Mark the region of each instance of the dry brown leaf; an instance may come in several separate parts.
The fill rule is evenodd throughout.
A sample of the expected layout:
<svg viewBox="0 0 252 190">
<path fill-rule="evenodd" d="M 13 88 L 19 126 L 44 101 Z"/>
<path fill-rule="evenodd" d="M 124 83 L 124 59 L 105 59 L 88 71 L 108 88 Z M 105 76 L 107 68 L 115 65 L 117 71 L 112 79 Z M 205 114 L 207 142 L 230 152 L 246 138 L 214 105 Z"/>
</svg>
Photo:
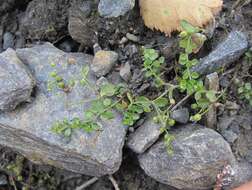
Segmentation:
<svg viewBox="0 0 252 190">
<path fill-rule="evenodd" d="M 144 20 L 146 26 L 152 29 L 156 29 L 166 33 L 168 36 L 174 31 L 181 31 L 180 23 L 183 19 L 195 26 L 202 27 L 212 20 L 214 17 L 221 9 L 223 2 L 222 0 L 140 0 L 141 13 Z"/>
</svg>

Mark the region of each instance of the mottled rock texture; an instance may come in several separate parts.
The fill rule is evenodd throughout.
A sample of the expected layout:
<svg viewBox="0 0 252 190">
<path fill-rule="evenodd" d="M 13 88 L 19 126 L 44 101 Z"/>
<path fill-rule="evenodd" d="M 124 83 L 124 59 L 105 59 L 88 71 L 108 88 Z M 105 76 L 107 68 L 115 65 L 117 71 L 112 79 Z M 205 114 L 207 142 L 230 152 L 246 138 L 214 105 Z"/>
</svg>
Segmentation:
<svg viewBox="0 0 252 190">
<path fill-rule="evenodd" d="M 217 175 L 225 164 L 235 164 L 235 159 L 229 145 L 218 133 L 211 129 L 205 128 L 202 126 L 190 125 L 186 125 L 170 133 L 176 137 L 172 144 L 173 148 L 173 154 L 169 155 L 162 139 L 154 145 L 145 153 L 139 156 L 139 161 L 141 166 L 146 173 L 148 175 L 160 182 L 180 189 L 200 190 L 209 189 L 213 187 L 215 183 Z"/>
<path fill-rule="evenodd" d="M 96 29 L 92 27 L 94 26 L 93 21 L 94 20 L 90 17 L 92 10 L 92 6 L 93 8 L 94 4 L 92 1 L 88 1 L 76 0 L 77 1 L 73 2 L 69 10 L 68 30 L 72 38 L 83 45 L 88 46 L 93 46 L 91 45 L 95 42 L 91 41 L 96 38 L 95 33 Z"/>
<path fill-rule="evenodd" d="M 218 70 L 224 67 L 227 67 L 232 63 L 238 60 L 244 53 L 247 49 L 248 47 L 248 40 L 245 34 L 241 32 L 237 31 L 232 31 L 228 36 L 226 40 L 225 40 L 217 46 L 215 50 L 214 50 L 207 56 L 200 61 L 199 65 L 193 67 L 193 70 L 201 74 L 209 74 Z"/>
<path fill-rule="evenodd" d="M 47 164 L 75 172 L 93 176 L 100 176 L 114 173 L 119 169 L 122 158 L 122 150 L 124 143 L 126 133 L 126 129 L 121 123 L 121 117 L 115 113 L 115 119 L 111 120 L 98 120 L 102 130 L 87 133 L 82 130 L 74 130 L 70 140 L 64 138 L 51 132 L 51 128 L 54 123 L 65 118 L 70 120 L 76 117 L 83 117 L 83 112 L 87 109 L 88 105 L 80 102 L 94 98 L 96 94 L 88 88 L 79 84 L 82 67 L 90 64 L 92 60 L 92 56 L 79 53 L 68 54 L 59 50 L 47 42 L 46 44 L 24 49 L 17 50 L 18 57 L 30 68 L 37 81 L 37 86 L 34 100 L 30 103 L 26 104 L 12 112 L 0 114 L 0 144 L 14 149 L 21 153 L 31 160 L 40 164 Z M 48 83 L 51 79 L 49 76 L 54 69 L 66 81 L 73 79 L 77 82 L 70 92 L 66 93 L 62 90 L 54 87 L 51 92 L 47 90 Z M 94 77 L 90 74 L 88 78 L 91 83 L 95 83 Z M 69 64 L 69 59 L 75 59 L 75 64 Z M 51 66 L 52 63 L 56 64 L 56 68 Z"/>
<path fill-rule="evenodd" d="M 100 0 L 99 6 L 98 8 L 99 12 L 102 17 L 117 17 L 125 14 L 135 6 L 135 0 Z"/>
<path fill-rule="evenodd" d="M 25 16 L 22 18 L 22 22 L 20 24 L 21 29 L 23 34 L 26 38 L 34 40 L 38 40 L 47 39 L 52 41 L 56 40 L 56 36 L 63 35 L 67 33 L 67 27 L 66 29 L 68 18 L 68 8 L 70 5 L 70 0 L 32 0 L 28 5 L 25 12 Z"/>
<path fill-rule="evenodd" d="M 35 81 L 27 67 L 25 66 L 17 56 L 15 51 L 13 49 L 9 49 L 4 52 L 0 54 L 0 112 L 2 111 L 6 111 L 15 109 L 17 105 L 18 105 L 23 102 L 31 100 L 30 99 L 30 98 L 33 88 L 35 84 Z"/>
</svg>

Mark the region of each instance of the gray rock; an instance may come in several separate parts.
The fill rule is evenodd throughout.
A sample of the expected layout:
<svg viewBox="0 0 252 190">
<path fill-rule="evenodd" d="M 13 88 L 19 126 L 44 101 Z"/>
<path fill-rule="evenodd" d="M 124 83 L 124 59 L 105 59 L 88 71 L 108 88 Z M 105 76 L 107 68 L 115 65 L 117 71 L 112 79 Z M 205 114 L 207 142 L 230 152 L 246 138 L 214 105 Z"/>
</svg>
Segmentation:
<svg viewBox="0 0 252 190">
<path fill-rule="evenodd" d="M 98 5 L 98 10 L 99 12 L 102 17 L 117 17 L 125 14 L 132 9 L 135 5 L 135 0 L 100 0 L 99 7 Z"/>
<path fill-rule="evenodd" d="M 146 174 L 160 182 L 181 189 L 187 189 L 200 190 L 209 189 L 213 187 L 215 183 L 217 175 L 225 164 L 230 164 L 232 165 L 236 162 L 228 143 L 217 133 L 214 130 L 200 126 L 190 125 L 186 125 L 170 133 L 176 137 L 172 144 L 173 148 L 173 155 L 168 155 L 163 139 L 154 145 L 145 153 L 138 156 L 140 165 Z"/>
<path fill-rule="evenodd" d="M 238 150 L 236 150 L 240 157 L 244 158 L 246 160 L 252 164 L 252 130 L 245 130 L 244 133 L 239 134 L 239 136 L 236 143 L 237 148 L 236 149 Z"/>
<path fill-rule="evenodd" d="M 144 152 L 155 143 L 158 139 L 161 133 L 160 128 L 161 130 L 161 126 L 160 125 L 155 123 L 150 115 L 146 121 L 145 120 L 144 124 L 137 128 L 135 132 L 130 134 L 128 138 L 127 145 L 130 149 L 136 153 L 140 154 Z"/>
<path fill-rule="evenodd" d="M 128 138 L 127 145 L 130 149 L 136 153 L 140 154 L 143 153 L 155 143 L 158 139 L 161 134 L 161 126 L 153 121 L 153 116 L 149 115 L 146 121 L 132 133 L 130 134 Z M 189 112 L 187 108 L 184 108 L 173 111 L 171 114 L 171 118 L 180 123 L 187 123 L 189 119 Z"/>
<path fill-rule="evenodd" d="M 7 185 L 8 184 L 7 177 L 4 175 L 0 174 L 0 186 Z"/>
<path fill-rule="evenodd" d="M 209 106 L 208 111 L 206 114 L 205 120 L 206 126 L 210 128 L 215 129 L 217 124 L 217 108 L 215 104 Z M 219 79 L 217 71 L 206 76 L 205 81 L 205 85 L 208 90 L 212 90 L 213 91 L 218 92 L 219 88 Z"/>
<path fill-rule="evenodd" d="M 139 37 L 133 34 L 129 33 L 126 34 L 127 39 L 133 42 L 139 42 Z"/>
<path fill-rule="evenodd" d="M 108 78 L 102 77 L 100 77 L 96 82 L 96 84 L 99 88 L 103 86 L 104 85 L 108 84 L 110 82 L 106 79 Z"/>
<path fill-rule="evenodd" d="M 93 42 L 91 41 L 95 38 L 95 34 L 94 31 L 95 31 L 90 24 L 91 21 L 90 21 L 89 17 L 92 10 L 92 2 L 90 1 L 85 1 L 79 0 L 72 4 L 72 5 L 70 9 L 69 8 L 69 13 L 68 30 L 72 38 L 78 42 L 82 44 L 87 46 L 91 46 Z"/>
<path fill-rule="evenodd" d="M 82 130 L 74 130 L 71 137 L 68 142 L 62 136 L 54 134 L 51 130 L 53 124 L 66 118 L 70 120 L 77 117 L 83 119 L 83 114 L 90 104 L 79 103 L 85 100 L 95 98 L 95 93 L 87 87 L 80 85 L 81 73 L 82 67 L 92 63 L 92 56 L 80 53 L 66 53 L 54 47 L 53 45 L 47 43 L 43 45 L 34 46 L 33 48 L 19 49 L 17 53 L 19 57 L 32 71 L 37 80 L 36 97 L 33 102 L 22 106 L 10 113 L 0 114 L 0 144 L 12 148 L 24 155 L 29 159 L 39 164 L 46 164 L 78 173 L 94 176 L 100 176 L 114 173 L 120 166 L 122 158 L 122 150 L 124 143 L 126 132 L 126 127 L 122 126 L 122 118 L 119 114 L 115 113 L 115 118 L 111 120 L 98 120 L 101 130 L 87 133 Z M 76 81 L 75 86 L 67 93 L 56 87 L 49 91 L 47 87 L 51 79 L 50 73 L 55 70 L 66 81 L 73 79 Z M 91 83 L 95 84 L 95 76 L 89 74 L 88 79 Z M 69 58 L 76 60 L 75 64 L 68 64 Z M 51 67 L 51 63 L 55 63 L 57 67 Z"/>
<path fill-rule="evenodd" d="M 63 35 L 67 33 L 66 27 L 67 25 L 68 12 L 68 8 L 70 5 L 70 0 L 32 0 L 28 5 L 26 9 L 25 14 L 21 21 L 20 26 L 23 35 L 27 38 L 35 40 L 48 39 L 53 41 L 57 38 L 59 34 Z"/>
<path fill-rule="evenodd" d="M 246 162 L 237 162 L 237 163 L 233 165 L 232 170 L 232 175 L 225 176 L 223 181 L 227 182 L 225 183 L 227 184 L 223 184 L 223 189 L 228 190 L 232 189 L 248 182 L 252 180 L 252 166 L 250 163 Z"/>
<path fill-rule="evenodd" d="M 9 48 L 14 48 L 14 43 L 15 37 L 12 33 L 8 32 L 6 32 L 5 34 L 4 32 L 3 39 L 3 49 L 5 50 Z"/>
<path fill-rule="evenodd" d="M 31 93 L 33 88 L 35 84 L 35 82 L 31 74 L 26 67 L 17 56 L 15 51 L 13 49 L 9 49 L 4 52 L 0 54 L 0 112 L 2 111 L 6 111 L 15 109 L 16 106 L 23 102 L 31 100 L 30 99 Z"/>
<path fill-rule="evenodd" d="M 234 143 L 236 139 L 237 141 L 238 137 L 238 134 L 237 134 L 231 130 L 226 130 L 222 132 L 222 136 L 228 141 L 226 142 L 233 143 Z"/>
<path fill-rule="evenodd" d="M 236 31 L 232 31 L 229 35 L 225 41 L 218 45 L 216 49 L 213 51 L 207 56 L 200 61 L 199 65 L 195 66 L 194 66 L 192 70 L 197 72 L 203 75 L 205 74 L 209 74 L 218 70 L 224 67 L 227 67 L 232 63 L 241 57 L 248 47 L 248 41 L 246 36 L 242 32 Z"/>
<path fill-rule="evenodd" d="M 98 78 L 99 77 L 103 76 L 109 73 L 114 65 L 117 63 L 119 57 L 117 53 L 113 51 L 106 51 L 100 50 L 102 51 L 98 51 L 95 55 L 93 61 L 91 65 L 91 69 L 95 74 Z"/>
<path fill-rule="evenodd" d="M 132 75 L 131 71 L 131 67 L 128 61 L 127 63 L 126 61 L 125 65 L 122 66 L 120 70 L 120 75 L 122 78 L 123 79 L 126 81 L 129 81 Z"/>
<path fill-rule="evenodd" d="M 189 116 L 190 118 L 189 112 L 187 108 L 181 108 L 183 109 L 178 109 L 172 112 L 171 113 L 171 118 L 180 123 L 185 124 L 189 121 Z"/>
<path fill-rule="evenodd" d="M 16 49 L 20 48 L 24 48 L 25 46 L 25 42 L 26 44 L 24 37 L 23 36 L 19 34 L 20 35 L 16 35 L 15 47 Z"/>
<path fill-rule="evenodd" d="M 0 16 L 7 12 L 13 8 L 15 4 L 15 0 L 6 0 L 8 1 L 4 0 L 6 1 L 0 1 Z"/>
</svg>

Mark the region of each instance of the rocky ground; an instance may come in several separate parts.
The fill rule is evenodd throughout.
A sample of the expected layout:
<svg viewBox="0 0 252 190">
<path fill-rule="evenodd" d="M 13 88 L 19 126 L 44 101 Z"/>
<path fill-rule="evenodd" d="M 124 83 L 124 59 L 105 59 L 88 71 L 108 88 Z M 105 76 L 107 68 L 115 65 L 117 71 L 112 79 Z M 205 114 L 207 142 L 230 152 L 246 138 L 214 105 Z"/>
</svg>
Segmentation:
<svg viewBox="0 0 252 190">
<path fill-rule="evenodd" d="M 154 97 L 157 93 L 151 80 L 146 80 L 142 71 L 142 46 L 156 49 L 166 59 L 165 76 L 166 80 L 173 80 L 179 51 L 176 32 L 170 38 L 157 31 L 152 31 L 145 27 L 140 15 L 138 3 L 133 0 L 23 0 L 2 0 L 0 4 L 0 189 L 25 190 L 29 189 L 44 190 L 80 190 L 82 185 L 92 179 L 94 183 L 85 189 L 92 190 L 113 190 L 116 186 L 113 180 L 118 183 L 120 190 L 166 190 L 185 189 L 191 190 L 212 189 L 219 181 L 224 188 L 228 189 L 252 179 L 252 107 L 245 101 L 241 100 L 237 94 L 237 87 L 229 82 L 235 78 L 245 82 L 251 82 L 252 70 L 250 53 L 252 52 L 252 1 L 224 0 L 224 6 L 215 23 L 207 28 L 208 40 L 197 55 L 201 64 L 192 69 L 206 76 L 210 83 L 217 82 L 222 90 L 228 89 L 218 106 L 217 113 L 217 125 L 209 114 L 206 123 L 213 126 L 214 130 L 203 126 L 206 122 L 190 123 L 188 109 L 182 105 L 172 113 L 172 118 L 179 123 L 171 132 L 175 137 L 173 145 L 173 156 L 167 154 L 159 127 L 147 115 L 140 119 L 134 127 L 128 128 L 122 125 L 122 116 L 116 113 L 115 119 L 99 122 L 102 130 L 89 134 L 74 130 L 71 138 L 63 138 L 49 131 L 54 122 L 66 118 L 80 117 L 87 107 L 79 106 L 82 101 L 96 96 L 92 91 L 84 87 L 79 83 L 73 84 L 74 88 L 65 90 L 70 92 L 59 91 L 54 89 L 48 90 L 48 83 L 54 86 L 48 75 L 54 66 L 62 77 L 68 81 L 82 81 L 84 65 L 91 65 L 91 73 L 87 76 L 92 85 L 98 85 L 108 80 L 114 83 L 127 83 L 134 94 Z M 217 71 L 219 74 L 207 75 Z M 70 82 L 67 86 L 71 88 Z"/>
</svg>

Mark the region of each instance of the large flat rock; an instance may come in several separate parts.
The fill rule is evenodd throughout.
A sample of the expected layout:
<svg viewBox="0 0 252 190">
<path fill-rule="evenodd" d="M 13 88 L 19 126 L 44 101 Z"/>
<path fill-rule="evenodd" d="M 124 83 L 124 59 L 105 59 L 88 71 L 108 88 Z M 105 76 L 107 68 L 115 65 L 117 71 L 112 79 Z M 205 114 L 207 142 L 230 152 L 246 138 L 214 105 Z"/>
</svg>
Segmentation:
<svg viewBox="0 0 252 190">
<path fill-rule="evenodd" d="M 82 118 L 88 105 L 80 102 L 96 97 L 94 93 L 86 87 L 79 84 L 80 75 L 82 67 L 91 63 L 93 56 L 78 53 L 70 54 L 65 53 L 59 50 L 49 43 L 45 44 L 36 46 L 32 48 L 22 49 L 17 50 L 18 57 L 29 67 L 36 79 L 38 84 L 36 90 L 35 97 L 32 103 L 28 103 L 12 112 L 0 114 L 0 144 L 6 146 L 13 148 L 24 155 L 29 159 L 41 164 L 47 164 L 66 169 L 71 171 L 93 176 L 100 176 L 114 173 L 119 169 L 122 158 L 122 150 L 124 143 L 126 133 L 126 129 L 121 123 L 122 117 L 115 112 L 115 119 L 109 120 L 100 120 L 101 130 L 87 133 L 82 130 L 74 130 L 70 140 L 67 140 L 59 135 L 54 134 L 50 130 L 53 124 L 58 121 L 62 121 L 64 118 L 71 119 L 78 117 Z M 66 81 L 75 79 L 76 83 L 71 92 L 67 93 L 55 87 L 52 91 L 47 91 L 47 85 L 50 79 L 49 74 L 56 69 L 58 73 Z M 95 83 L 95 78 L 89 74 L 89 81 Z M 56 68 L 51 67 L 51 63 L 56 63 Z"/>
<path fill-rule="evenodd" d="M 227 163 L 231 165 L 235 164 L 235 159 L 230 147 L 220 134 L 211 129 L 205 128 L 202 126 L 198 126 L 194 125 L 185 125 L 178 129 L 171 132 L 175 139 L 172 144 L 173 148 L 173 154 L 168 154 L 163 139 L 159 141 L 143 154 L 139 155 L 139 162 L 146 174 L 160 182 L 180 189 L 191 190 L 205 190 L 213 188 L 215 184 L 217 175 Z"/>
</svg>

